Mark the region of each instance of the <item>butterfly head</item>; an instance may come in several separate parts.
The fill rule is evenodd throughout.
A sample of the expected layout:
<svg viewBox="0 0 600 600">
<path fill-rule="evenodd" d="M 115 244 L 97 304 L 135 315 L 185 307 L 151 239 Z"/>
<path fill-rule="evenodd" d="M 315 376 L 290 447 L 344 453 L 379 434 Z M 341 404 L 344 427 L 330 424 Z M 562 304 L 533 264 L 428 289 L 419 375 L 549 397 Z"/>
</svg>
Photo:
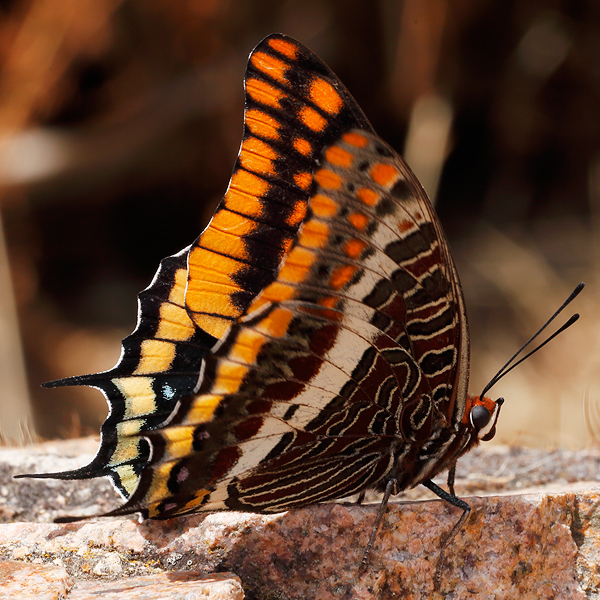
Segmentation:
<svg viewBox="0 0 600 600">
<path fill-rule="evenodd" d="M 475 433 L 477 441 L 488 441 L 494 437 L 500 408 L 504 401 L 503 397 L 493 401 L 485 395 L 499 380 L 522 362 L 540 349 L 579 319 L 579 315 L 575 314 L 560 328 L 542 343 L 518 360 L 519 356 L 576 297 L 584 289 L 584 284 L 580 282 L 561 306 L 539 330 L 521 347 L 486 385 L 481 395 L 473 397 L 469 396 L 462 421 L 463 426 L 470 426 L 473 434 L 471 441 L 475 440 Z"/>
<path fill-rule="evenodd" d="M 479 441 L 488 441 L 492 439 L 496 432 L 496 425 L 501 407 L 504 401 L 503 398 L 493 400 L 484 396 L 471 397 L 464 415 L 463 421 L 468 421 Z"/>
</svg>

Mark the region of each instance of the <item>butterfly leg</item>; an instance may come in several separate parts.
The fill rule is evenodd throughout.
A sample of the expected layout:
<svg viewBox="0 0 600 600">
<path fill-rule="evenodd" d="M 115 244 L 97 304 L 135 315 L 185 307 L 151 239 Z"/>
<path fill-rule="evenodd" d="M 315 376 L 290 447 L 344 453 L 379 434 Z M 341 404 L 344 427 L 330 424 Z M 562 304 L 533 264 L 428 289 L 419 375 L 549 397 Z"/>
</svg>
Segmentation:
<svg viewBox="0 0 600 600">
<path fill-rule="evenodd" d="M 451 495 L 456 496 L 455 492 L 454 487 L 456 468 L 456 461 L 450 468 L 448 472 L 447 484 Z"/>
<path fill-rule="evenodd" d="M 366 493 L 365 491 L 361 492 L 360 492 L 356 500 L 356 504 L 359 505 L 361 505 L 364 500 Z"/>
<path fill-rule="evenodd" d="M 378 510 L 368 543 L 365 549 L 361 563 L 359 568 L 359 572 L 362 572 L 365 568 L 367 564 L 368 558 L 376 537 L 376 535 L 386 510 L 390 495 L 397 493 L 396 489 L 397 481 L 395 478 L 391 478 L 387 482 L 383 497 L 379 506 Z"/>
<path fill-rule="evenodd" d="M 447 492 L 430 480 L 422 482 L 422 484 L 443 500 L 454 506 L 463 510 L 463 513 L 450 532 L 442 542 L 440 554 L 437 562 L 435 580 L 435 588 L 438 593 L 441 589 L 441 570 L 446 549 L 450 543 L 458 533 L 471 511 L 471 507 L 464 501 L 454 495 L 454 466 L 449 471 L 449 485 L 451 493 Z"/>
</svg>

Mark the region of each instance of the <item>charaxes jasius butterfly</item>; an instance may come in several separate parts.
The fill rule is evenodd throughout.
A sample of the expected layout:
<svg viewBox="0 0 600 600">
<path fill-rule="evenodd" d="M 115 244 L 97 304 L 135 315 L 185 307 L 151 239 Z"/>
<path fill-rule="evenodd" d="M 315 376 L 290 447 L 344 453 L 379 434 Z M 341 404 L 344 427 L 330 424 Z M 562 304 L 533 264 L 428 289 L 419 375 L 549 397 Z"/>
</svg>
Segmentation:
<svg viewBox="0 0 600 600">
<path fill-rule="evenodd" d="M 422 484 L 467 513 L 469 506 L 453 494 L 455 461 L 482 439 L 492 438 L 501 402 L 467 395 L 469 372 L 469 334 L 462 291 L 446 238 L 426 194 L 405 162 L 377 136 L 364 114 L 335 74 L 311 51 L 287 36 L 276 34 L 265 38 L 250 55 L 245 78 L 246 103 L 243 141 L 229 186 L 209 225 L 192 245 L 162 261 L 151 285 L 140 294 L 137 329 L 124 339 L 120 362 L 110 371 L 51 382 L 49 387 L 83 385 L 99 388 L 107 397 L 111 412 L 102 426 L 100 450 L 90 464 L 74 471 L 40 475 L 67 480 L 108 476 L 127 502 L 109 515 L 139 512 L 145 517 L 164 519 L 201 511 L 236 510 L 271 513 L 347 496 L 372 488 L 392 493 Z M 450 468 L 449 494 L 430 481 L 437 473 Z"/>
</svg>

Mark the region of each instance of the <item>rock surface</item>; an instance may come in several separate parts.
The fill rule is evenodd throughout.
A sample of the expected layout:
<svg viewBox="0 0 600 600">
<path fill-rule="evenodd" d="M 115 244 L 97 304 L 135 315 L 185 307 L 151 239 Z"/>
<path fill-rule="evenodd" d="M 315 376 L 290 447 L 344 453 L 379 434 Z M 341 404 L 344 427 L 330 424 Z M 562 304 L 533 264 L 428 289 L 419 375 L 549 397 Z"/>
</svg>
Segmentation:
<svg viewBox="0 0 600 600">
<path fill-rule="evenodd" d="M 139 521 L 137 517 L 100 519 L 67 524 L 54 524 L 48 521 L 63 514 L 93 514 L 119 504 L 115 494 L 105 481 L 71 482 L 9 479 L 12 472 L 55 470 L 77 466 L 72 458 L 58 459 L 56 452 L 77 454 L 82 445 L 62 446 L 58 444 L 0 451 L 0 513 L 4 522 L 0 529 L 0 578 L 6 582 L 2 596 L 45 598 L 136 598 L 334 599 L 451 598 L 545 598 L 578 599 L 599 597 L 600 525 L 597 518 L 600 494 L 592 489 L 600 475 L 599 452 L 548 452 L 493 447 L 478 451 L 459 463 L 459 473 L 476 468 L 457 483 L 457 491 L 473 508 L 468 521 L 448 547 L 442 565 L 441 595 L 433 587 L 441 543 L 462 512 L 440 500 L 426 501 L 403 497 L 389 505 L 364 573 L 358 569 L 377 511 L 377 505 L 323 504 L 271 516 L 235 513 L 217 513 L 164 521 Z M 531 489 L 543 485 L 536 493 L 484 497 L 467 497 L 485 490 Z M 91 457 L 79 455 L 78 465 Z"/>
</svg>

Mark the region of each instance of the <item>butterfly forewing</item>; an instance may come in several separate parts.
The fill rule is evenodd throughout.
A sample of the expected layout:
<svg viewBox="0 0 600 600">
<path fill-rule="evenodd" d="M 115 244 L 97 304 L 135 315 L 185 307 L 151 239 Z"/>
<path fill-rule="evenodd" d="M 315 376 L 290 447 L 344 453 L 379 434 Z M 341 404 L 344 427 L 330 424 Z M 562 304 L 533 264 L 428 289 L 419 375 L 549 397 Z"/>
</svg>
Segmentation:
<svg viewBox="0 0 600 600">
<path fill-rule="evenodd" d="M 165 291 L 156 301 L 143 300 L 137 333 L 148 330 L 147 336 L 124 348 L 124 357 L 106 382 L 141 380 L 152 390 L 151 401 L 130 383 L 107 395 L 113 409 L 103 428 L 103 446 L 85 475 L 105 474 L 115 446 L 126 448 L 132 443 L 146 447 L 118 466 L 136 470 L 125 486 L 128 502 L 113 514 L 138 511 L 160 519 L 196 511 L 232 509 L 270 512 L 344 496 L 383 485 L 392 472 L 402 488 L 418 484 L 434 467 L 419 464 L 419 453 L 432 438 L 451 439 L 453 426 L 463 418 L 468 377 L 468 336 L 461 289 L 443 232 L 421 187 L 402 159 L 377 137 L 355 101 L 325 64 L 301 44 L 279 34 L 263 39 L 250 56 L 245 79 L 246 101 L 244 136 L 230 185 L 209 226 L 192 246 L 175 257 L 177 281 L 186 280 L 184 302 L 174 275 L 157 277 Z M 193 351 L 179 374 L 175 372 L 176 358 L 196 336 L 202 340 L 201 352 Z M 180 331 L 170 368 L 159 331 Z M 176 287 L 178 316 L 155 310 Z M 185 383 L 171 393 L 172 384 L 183 375 Z"/>
<path fill-rule="evenodd" d="M 275 280 L 281 261 L 295 241 L 299 227 L 305 217 L 314 175 L 324 147 L 340 135 L 343 128 L 356 127 L 371 129 L 367 119 L 341 83 L 326 65 L 301 45 L 283 36 L 270 36 L 250 54 L 245 79 L 246 101 L 244 134 L 238 159 L 227 191 L 210 224 L 194 244 L 189 255 L 189 281 L 185 301 L 195 323 L 216 337 L 221 337 L 232 322 L 244 314 L 257 294 Z"/>
</svg>

